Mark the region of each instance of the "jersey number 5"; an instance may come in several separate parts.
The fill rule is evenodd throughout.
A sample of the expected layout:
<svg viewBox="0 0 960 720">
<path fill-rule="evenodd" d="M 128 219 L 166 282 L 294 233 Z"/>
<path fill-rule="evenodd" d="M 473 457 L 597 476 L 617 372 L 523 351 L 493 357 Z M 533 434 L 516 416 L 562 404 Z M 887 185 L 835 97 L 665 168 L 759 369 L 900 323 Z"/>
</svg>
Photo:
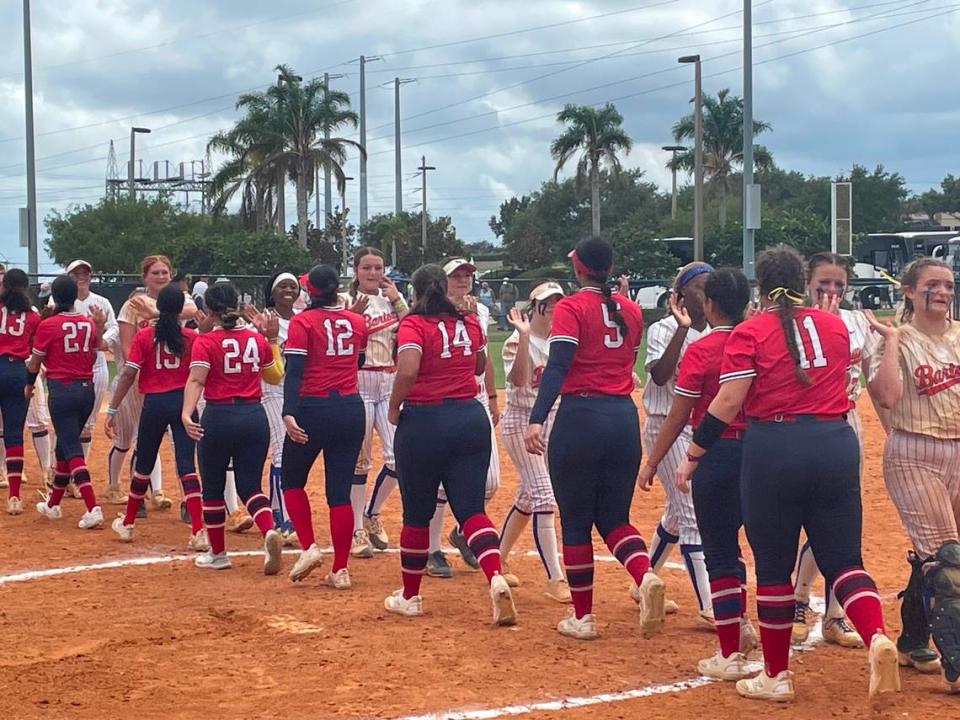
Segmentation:
<svg viewBox="0 0 960 720">
<path fill-rule="evenodd" d="M 242 365 L 251 365 L 250 370 L 255 373 L 260 371 L 259 354 L 256 339 L 252 336 L 247 339 L 245 346 L 241 352 L 239 340 L 232 338 L 225 338 L 222 342 L 222 347 L 224 351 L 224 374 L 238 374 L 242 372 Z"/>
<path fill-rule="evenodd" d="M 604 332 L 604 337 L 603 339 L 605 347 L 612 349 L 622 347 L 624 339 L 619 325 L 614 321 L 606 304 L 600 305 L 604 325 L 608 328 Z"/>
<path fill-rule="evenodd" d="M 800 361 L 800 366 L 802 369 L 817 368 L 824 367 L 829 363 L 824 355 L 821 341 L 819 337 L 813 317 L 807 314 L 800 322 L 795 321 L 796 338 Z M 804 331 L 808 336 L 813 352 L 813 357 L 812 364 L 807 356 L 802 336 Z"/>
<path fill-rule="evenodd" d="M 472 355 L 472 343 L 470 339 L 463 320 L 457 320 L 452 341 L 452 346 L 462 348 L 464 357 Z M 442 340 L 442 349 L 440 355 L 441 358 L 452 358 L 451 342 L 446 325 L 442 321 L 437 324 Z"/>
</svg>

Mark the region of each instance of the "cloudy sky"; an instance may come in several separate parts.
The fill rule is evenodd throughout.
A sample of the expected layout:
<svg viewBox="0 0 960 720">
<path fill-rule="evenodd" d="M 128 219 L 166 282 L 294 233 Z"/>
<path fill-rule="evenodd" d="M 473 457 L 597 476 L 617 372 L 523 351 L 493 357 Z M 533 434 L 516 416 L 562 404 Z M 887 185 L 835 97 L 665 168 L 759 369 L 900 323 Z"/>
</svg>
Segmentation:
<svg viewBox="0 0 960 720">
<path fill-rule="evenodd" d="M 130 125 L 147 126 L 153 134 L 138 137 L 138 158 L 175 163 L 201 159 L 210 134 L 231 124 L 236 95 L 275 82 L 274 66 L 285 62 L 306 78 L 326 72 L 345 75 L 330 82 L 359 99 L 358 55 L 381 56 L 367 68 L 369 206 L 371 214 L 394 207 L 393 77 L 417 80 L 402 87 L 403 207 L 414 210 L 420 194 L 416 168 L 422 155 L 438 169 L 429 176 L 428 208 L 452 217 L 461 237 L 470 241 L 492 238 L 486 222 L 503 198 L 535 189 L 554 169 L 547 146 L 559 129 L 553 117 L 564 103 L 616 102 L 635 145 L 626 162 L 666 188 L 669 180 L 660 146 L 670 141 L 670 125 L 685 111 L 692 92 L 692 69 L 675 62 L 679 55 L 699 52 L 704 60 L 704 91 L 742 88 L 741 0 L 311 0 L 33 0 L 33 45 L 39 215 L 102 196 L 110 139 L 115 141 L 119 171 L 125 175 Z M 960 3 L 955 0 L 754 0 L 755 113 L 775 130 L 762 138 L 782 167 L 818 174 L 838 174 L 855 162 L 898 169 L 917 192 L 937 184 L 946 172 L 960 173 L 960 100 L 956 71 L 960 49 Z M 26 263 L 26 250 L 18 247 L 17 210 L 26 198 L 21 1 L 8 0 L 0 5 L 0 255 L 17 265 Z M 353 181 L 346 200 L 357 218 L 359 192 Z M 294 202 L 288 191 L 288 223 L 294 221 Z M 351 160 L 347 174 L 359 177 L 358 163 Z M 41 271 L 54 269 L 42 254 Z"/>
</svg>

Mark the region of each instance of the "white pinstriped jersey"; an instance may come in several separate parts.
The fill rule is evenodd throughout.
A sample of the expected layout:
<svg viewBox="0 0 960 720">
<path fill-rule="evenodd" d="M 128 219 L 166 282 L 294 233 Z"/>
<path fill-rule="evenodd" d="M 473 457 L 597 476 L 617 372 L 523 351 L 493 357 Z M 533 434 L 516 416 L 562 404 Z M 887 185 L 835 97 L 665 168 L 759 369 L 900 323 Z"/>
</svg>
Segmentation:
<svg viewBox="0 0 960 720">
<path fill-rule="evenodd" d="M 369 333 L 365 353 L 365 368 L 389 367 L 395 365 L 394 352 L 396 344 L 396 336 L 400 318 L 396 309 L 387 297 L 379 291 L 377 295 L 367 294 L 368 304 L 364 312 L 365 321 Z M 349 296 L 342 296 L 348 308 L 354 299 Z"/>
<path fill-rule="evenodd" d="M 526 385 L 517 386 L 506 379 L 506 408 L 515 407 L 529 412 L 535 404 L 541 377 L 549 356 L 549 346 L 546 338 L 540 338 L 531 334 L 529 344 L 529 354 L 532 365 L 532 371 L 530 380 Z M 517 353 L 519 345 L 519 332 L 515 331 L 505 342 L 502 349 L 504 373 L 508 377 L 517 358 Z"/>
<path fill-rule="evenodd" d="M 488 307 L 479 303 L 477 305 L 477 311 L 478 320 L 485 342 L 487 341 L 490 316 L 490 311 Z M 485 374 L 476 375 L 479 390 L 477 397 L 486 407 L 488 401 L 487 391 L 485 383 Z"/>
<path fill-rule="evenodd" d="M 899 372 L 903 387 L 902 395 L 887 414 L 892 429 L 931 436 L 942 439 L 960 439 L 960 323 L 951 322 L 947 332 L 941 337 L 928 336 L 909 324 L 900 327 L 899 340 Z M 878 351 L 873 357 L 870 368 L 871 377 L 875 376 L 886 344 L 881 339 Z"/>
<path fill-rule="evenodd" d="M 98 306 L 106 316 L 106 323 L 102 340 L 111 348 L 117 345 L 119 340 L 119 329 L 117 317 L 110 302 L 107 298 L 91 292 L 85 299 L 77 298 L 74 304 L 75 311 L 83 315 L 89 316 L 91 306 Z M 106 359 L 104 351 L 98 351 L 94 368 L 106 368 Z M 55 304 L 51 297 L 47 305 L 51 307 Z"/>
<path fill-rule="evenodd" d="M 673 399 L 676 376 L 676 367 L 667 382 L 661 386 L 653 382 L 649 375 L 649 368 L 661 358 L 678 328 L 678 324 L 673 315 L 669 314 L 661 320 L 651 325 L 647 332 L 647 345 L 644 365 L 648 372 L 646 383 L 642 396 L 642 404 L 647 415 L 667 415 Z M 680 358 L 690 344 L 709 332 L 709 325 L 702 333 L 692 327 L 688 330 L 681 349 Z"/>
<path fill-rule="evenodd" d="M 872 360 L 877 349 L 879 341 L 878 335 L 871 330 L 865 315 L 860 311 L 841 309 L 840 315 L 848 329 L 849 333 L 851 357 L 849 374 L 848 395 L 851 401 L 855 403 L 861 392 L 860 380 L 863 360 Z"/>
</svg>

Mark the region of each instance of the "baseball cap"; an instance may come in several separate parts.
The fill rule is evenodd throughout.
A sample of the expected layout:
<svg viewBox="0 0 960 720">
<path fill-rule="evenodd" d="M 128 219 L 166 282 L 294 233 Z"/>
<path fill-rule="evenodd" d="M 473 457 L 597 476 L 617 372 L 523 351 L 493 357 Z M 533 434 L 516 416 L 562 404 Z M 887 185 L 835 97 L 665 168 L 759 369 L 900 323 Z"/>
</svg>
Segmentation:
<svg viewBox="0 0 960 720">
<path fill-rule="evenodd" d="M 535 302 L 543 301 L 550 297 L 555 295 L 564 296 L 564 290 L 557 282 L 549 281 L 538 285 L 530 292 L 529 299 Z"/>
<path fill-rule="evenodd" d="M 461 258 L 454 258 L 445 263 L 443 267 L 444 273 L 449 276 L 458 269 L 464 268 L 471 272 L 475 272 L 477 270 L 476 266 L 465 259 Z"/>
<path fill-rule="evenodd" d="M 93 270 L 92 265 L 88 262 L 81 259 L 77 259 L 71 262 L 70 262 L 66 269 L 66 273 L 68 274 L 81 267 L 86 267 L 91 273 Z"/>
</svg>

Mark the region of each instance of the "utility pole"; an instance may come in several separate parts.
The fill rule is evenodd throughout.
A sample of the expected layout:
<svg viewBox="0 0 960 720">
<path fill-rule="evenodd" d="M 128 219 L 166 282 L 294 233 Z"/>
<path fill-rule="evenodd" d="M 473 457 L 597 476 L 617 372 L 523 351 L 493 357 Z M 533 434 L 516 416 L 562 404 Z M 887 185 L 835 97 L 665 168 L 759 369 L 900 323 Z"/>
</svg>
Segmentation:
<svg viewBox="0 0 960 720">
<path fill-rule="evenodd" d="M 703 138 L 702 115 L 702 78 L 701 59 L 699 55 L 682 56 L 678 61 L 685 64 L 693 64 L 695 69 L 694 123 L 695 127 L 695 159 L 694 182 L 695 189 L 694 216 L 694 261 L 702 261 L 704 256 L 704 227 L 703 214 L 704 198 L 703 175 Z"/>
<path fill-rule="evenodd" d="M 25 98 L 26 150 L 27 195 L 27 226 L 28 270 L 30 274 L 35 276 L 38 272 L 37 211 L 35 146 L 33 100 L 31 31 L 30 16 L 30 0 L 23 0 L 24 94 Z"/>
<path fill-rule="evenodd" d="M 286 233 L 285 206 L 285 190 L 286 180 L 285 173 L 281 172 L 278 182 L 278 191 L 276 207 L 277 207 L 277 232 L 282 235 Z M 284 75 L 278 75 L 277 82 L 277 87 L 282 88 L 284 79 Z M 295 82 L 299 82 L 303 80 L 302 76 L 294 75 L 289 78 Z"/>
<path fill-rule="evenodd" d="M 402 178 L 400 112 L 400 85 L 416 81 L 413 79 L 402 79 L 397 76 L 394 80 L 395 120 L 395 212 L 398 216 L 402 211 Z"/>
<path fill-rule="evenodd" d="M 425 262 L 427 241 L 427 171 L 436 170 L 436 167 L 426 165 L 425 156 L 422 156 L 421 166 L 418 168 L 421 176 L 422 193 L 421 206 L 422 213 L 421 226 L 421 246 L 422 258 Z"/>
<path fill-rule="evenodd" d="M 752 0 L 744 0 L 743 21 L 743 87 L 744 99 L 743 122 L 743 180 L 742 201 L 743 235 L 742 248 L 744 273 L 751 281 L 755 276 L 755 230 L 760 227 L 760 186 L 753 183 L 753 162 L 754 158 L 753 139 L 752 35 Z"/>
<path fill-rule="evenodd" d="M 152 131 L 148 128 L 136 127 L 131 127 L 130 136 L 130 155 L 128 167 L 128 191 L 131 202 L 134 202 L 136 198 L 135 183 L 135 169 L 136 165 L 135 158 L 135 140 L 136 134 L 148 134 Z"/>
<path fill-rule="evenodd" d="M 368 214 L 367 199 L 367 166 L 366 143 L 366 96 L 365 67 L 366 63 L 381 60 L 380 56 L 365 56 L 361 55 L 359 59 L 360 73 L 360 94 L 359 117 L 360 143 L 364 151 L 360 157 L 360 202 L 359 219 L 360 225 L 366 223 Z"/>
<path fill-rule="evenodd" d="M 325 228 L 327 223 L 327 218 L 332 209 L 332 178 L 329 167 L 324 167 L 324 201 L 325 205 L 324 224 Z M 324 73 L 324 88 L 325 100 L 329 102 L 329 80 L 336 79 L 347 77 L 343 74 L 334 74 Z M 329 141 L 331 134 L 331 128 L 327 125 L 324 129 L 324 140 Z"/>
<path fill-rule="evenodd" d="M 672 175 L 671 215 L 671 219 L 676 219 L 677 209 L 677 152 L 686 150 L 685 146 L 673 145 L 663 146 L 662 149 L 672 153 L 672 158 L 670 166 Z"/>
<path fill-rule="evenodd" d="M 347 275 L 347 270 L 349 266 L 349 262 L 347 242 L 347 226 L 348 210 L 346 204 L 346 182 L 355 179 L 349 176 L 345 176 L 341 197 L 341 204 L 342 222 L 340 230 L 341 234 L 342 275 Z"/>
</svg>

